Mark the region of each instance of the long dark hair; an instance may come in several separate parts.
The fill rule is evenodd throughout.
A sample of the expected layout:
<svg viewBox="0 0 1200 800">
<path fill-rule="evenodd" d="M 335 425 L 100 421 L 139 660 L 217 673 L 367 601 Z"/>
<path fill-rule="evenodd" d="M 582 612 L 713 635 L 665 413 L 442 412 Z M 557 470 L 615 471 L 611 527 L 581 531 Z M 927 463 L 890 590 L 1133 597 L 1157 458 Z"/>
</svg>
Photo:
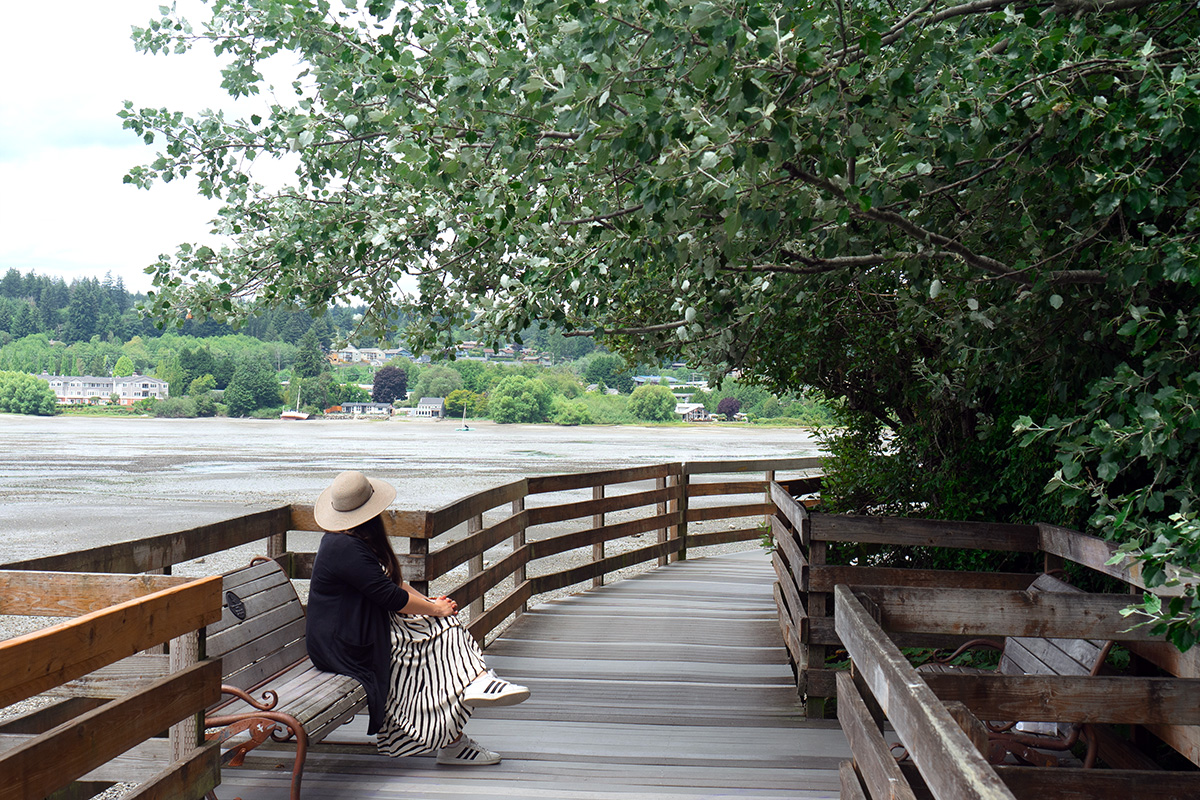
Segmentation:
<svg viewBox="0 0 1200 800">
<path fill-rule="evenodd" d="M 397 585 L 403 583 L 399 561 L 384 527 L 381 515 L 378 515 L 346 532 L 351 535 L 364 541 L 379 561 L 388 577 Z"/>
</svg>

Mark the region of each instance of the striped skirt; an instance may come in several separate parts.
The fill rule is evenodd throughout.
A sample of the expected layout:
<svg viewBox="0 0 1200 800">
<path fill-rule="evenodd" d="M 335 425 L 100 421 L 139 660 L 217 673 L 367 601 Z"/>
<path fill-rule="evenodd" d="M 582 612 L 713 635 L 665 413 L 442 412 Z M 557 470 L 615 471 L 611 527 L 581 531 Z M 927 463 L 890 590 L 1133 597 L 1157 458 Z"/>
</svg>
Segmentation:
<svg viewBox="0 0 1200 800">
<path fill-rule="evenodd" d="M 385 720 L 377 735 L 377 749 L 390 756 L 399 757 L 437 750 L 457 738 L 471 715 L 471 709 L 460 700 L 463 690 L 486 668 L 482 653 L 477 643 L 453 616 L 443 618 L 397 614 L 392 615 L 392 656 L 390 681 Z"/>
</svg>

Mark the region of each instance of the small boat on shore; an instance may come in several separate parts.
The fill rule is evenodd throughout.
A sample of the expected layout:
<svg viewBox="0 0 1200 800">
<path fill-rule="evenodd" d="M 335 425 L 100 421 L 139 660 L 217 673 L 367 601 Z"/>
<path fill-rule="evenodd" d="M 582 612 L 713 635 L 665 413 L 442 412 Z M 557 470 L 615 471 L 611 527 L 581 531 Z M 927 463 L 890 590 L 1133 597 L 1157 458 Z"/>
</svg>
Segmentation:
<svg viewBox="0 0 1200 800">
<path fill-rule="evenodd" d="M 285 420 L 306 420 L 310 418 L 310 414 L 305 412 L 300 411 L 300 396 L 298 390 L 297 397 L 296 408 L 293 410 L 284 409 L 280 415 L 280 419 Z"/>
</svg>

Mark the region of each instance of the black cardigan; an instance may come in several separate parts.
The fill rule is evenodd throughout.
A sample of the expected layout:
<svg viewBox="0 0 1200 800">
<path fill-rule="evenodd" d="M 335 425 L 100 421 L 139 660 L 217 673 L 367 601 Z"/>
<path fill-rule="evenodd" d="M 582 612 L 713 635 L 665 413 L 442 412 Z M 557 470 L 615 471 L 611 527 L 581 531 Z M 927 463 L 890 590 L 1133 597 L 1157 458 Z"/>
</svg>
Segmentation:
<svg viewBox="0 0 1200 800">
<path fill-rule="evenodd" d="M 309 656 L 318 669 L 354 677 L 365 687 L 369 712 L 368 734 L 376 733 L 383 721 L 388 691 L 391 651 L 390 616 L 408 603 L 408 593 L 390 580 L 365 542 L 346 533 L 326 533 L 320 542 L 313 568 L 308 604 L 306 637 Z"/>
</svg>

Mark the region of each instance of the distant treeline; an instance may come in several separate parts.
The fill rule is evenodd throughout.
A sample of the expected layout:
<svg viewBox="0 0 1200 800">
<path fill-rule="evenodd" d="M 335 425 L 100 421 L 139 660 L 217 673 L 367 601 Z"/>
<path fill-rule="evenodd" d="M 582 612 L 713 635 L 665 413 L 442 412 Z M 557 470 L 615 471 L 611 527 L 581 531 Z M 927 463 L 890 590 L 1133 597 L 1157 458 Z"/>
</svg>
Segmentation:
<svg viewBox="0 0 1200 800">
<path fill-rule="evenodd" d="M 51 339 L 66 343 L 87 342 L 93 339 L 129 341 L 135 337 L 150 338 L 161 336 L 163 331 L 137 310 L 137 304 L 145 299 L 144 295 L 128 292 L 121 277 L 83 278 L 67 283 L 63 278 L 38 275 L 33 272 L 23 274 L 11 267 L 0 280 L 0 346 L 33 334 L 44 333 Z M 182 320 L 175 333 L 200 338 L 226 336 L 238 333 L 264 341 L 297 342 L 315 322 L 306 311 L 275 309 L 249 321 L 236 332 L 230 325 L 208 321 Z M 320 337 L 329 340 L 350 335 L 362 308 L 336 307 L 329 310 L 318 320 L 324 324 L 316 331 Z"/>
</svg>

